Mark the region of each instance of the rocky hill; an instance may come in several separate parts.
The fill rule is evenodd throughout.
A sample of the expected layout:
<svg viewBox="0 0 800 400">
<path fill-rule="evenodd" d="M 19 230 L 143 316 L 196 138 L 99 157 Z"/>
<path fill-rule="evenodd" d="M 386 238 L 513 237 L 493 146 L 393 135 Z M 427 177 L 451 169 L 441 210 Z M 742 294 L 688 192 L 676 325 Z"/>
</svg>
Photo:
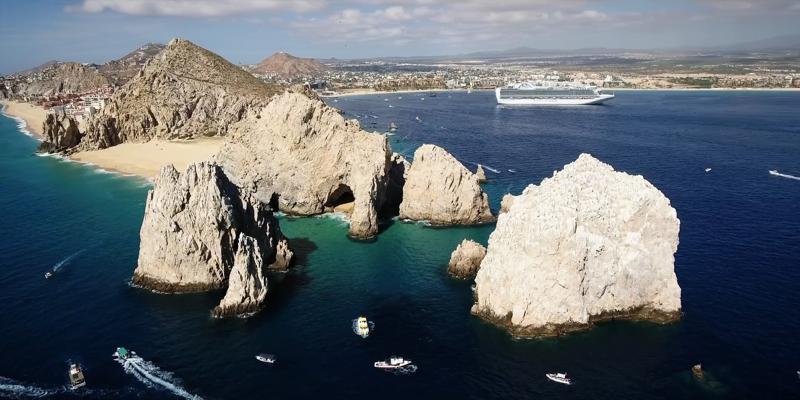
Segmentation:
<svg viewBox="0 0 800 400">
<path fill-rule="evenodd" d="M 25 75 L 13 75 L 5 82 L 11 95 L 20 96 L 31 96 L 36 97 L 67 93 L 79 93 L 102 87 L 111 84 L 109 78 L 102 74 L 96 65 L 71 62 L 57 62 L 44 66 L 35 68 Z"/>
<path fill-rule="evenodd" d="M 167 46 L 157 43 L 148 43 L 119 58 L 98 66 L 100 73 L 107 77 L 110 82 L 116 86 L 120 86 L 124 84 L 136 75 L 147 62 L 154 57 Z"/>
<path fill-rule="evenodd" d="M 219 56 L 186 40 L 173 39 L 166 48 L 144 66 L 140 72 L 114 94 L 100 114 L 88 122 L 80 148 L 86 150 L 100 149 L 129 141 L 146 141 L 153 138 L 170 139 L 225 135 L 232 124 L 239 121 L 249 109 L 264 107 L 277 90 Z"/>
<path fill-rule="evenodd" d="M 305 77 L 318 75 L 329 68 L 325 65 L 313 59 L 296 57 L 284 52 L 277 52 L 262 61 L 251 69 L 251 72 L 255 74 L 275 76 L 286 79 L 290 79 L 300 77 Z"/>
</svg>

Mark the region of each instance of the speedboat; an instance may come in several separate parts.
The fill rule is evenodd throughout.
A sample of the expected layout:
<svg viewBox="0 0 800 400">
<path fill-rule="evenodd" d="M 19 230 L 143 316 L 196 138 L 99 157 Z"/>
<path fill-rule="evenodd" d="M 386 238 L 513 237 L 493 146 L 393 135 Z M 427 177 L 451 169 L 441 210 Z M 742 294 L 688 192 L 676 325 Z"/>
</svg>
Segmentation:
<svg viewBox="0 0 800 400">
<path fill-rule="evenodd" d="M 258 361 L 269 364 L 273 364 L 276 362 L 276 358 L 273 354 L 262 353 L 255 356 L 255 357 Z"/>
<path fill-rule="evenodd" d="M 705 168 L 705 171 L 706 173 L 711 171 L 713 169 L 709 168 Z"/>
<path fill-rule="evenodd" d="M 777 176 L 781 175 L 780 174 L 777 170 L 769 170 L 769 174 Z"/>
<path fill-rule="evenodd" d="M 82 387 L 86 386 L 85 378 L 81 369 L 80 365 L 76 363 L 70 364 L 68 373 L 70 381 L 70 386 L 71 390 L 75 390 Z"/>
<path fill-rule="evenodd" d="M 399 356 L 391 356 L 388 360 L 380 361 L 374 363 L 374 368 L 389 370 L 402 368 L 411 365 L 412 361 Z"/>
<path fill-rule="evenodd" d="M 121 360 L 123 361 L 128 359 L 134 356 L 136 356 L 136 353 L 127 349 L 123 347 L 118 347 L 113 355 L 114 359 L 117 360 Z"/>
<path fill-rule="evenodd" d="M 390 132 L 394 132 L 397 131 L 398 127 L 394 122 L 390 122 L 389 126 L 389 130 Z"/>
<path fill-rule="evenodd" d="M 44 275 L 45 278 L 48 279 L 52 277 L 53 275 L 52 271 L 47 271 Z"/>
<path fill-rule="evenodd" d="M 360 316 L 356 321 L 355 331 L 357 335 L 362 336 L 360 337 L 365 338 L 369 335 L 370 331 L 369 323 L 366 317 Z"/>
<path fill-rule="evenodd" d="M 571 385 L 571 380 L 568 378 L 566 373 L 549 373 L 545 376 L 552 381 L 559 383 L 561 383 L 567 385 Z"/>
</svg>

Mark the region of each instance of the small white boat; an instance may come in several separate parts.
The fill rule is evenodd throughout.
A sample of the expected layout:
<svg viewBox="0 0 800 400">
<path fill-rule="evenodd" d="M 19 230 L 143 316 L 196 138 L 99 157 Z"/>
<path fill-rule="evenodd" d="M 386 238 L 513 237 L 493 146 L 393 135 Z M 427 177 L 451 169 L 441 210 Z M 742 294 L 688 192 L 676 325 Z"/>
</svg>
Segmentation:
<svg viewBox="0 0 800 400">
<path fill-rule="evenodd" d="M 769 170 L 769 174 L 777 176 L 778 176 L 782 175 L 776 170 Z"/>
<path fill-rule="evenodd" d="M 47 271 L 44 275 L 45 279 L 48 279 L 52 277 L 53 275 L 52 271 Z"/>
<path fill-rule="evenodd" d="M 713 170 L 710 168 L 705 168 L 705 172 L 707 173 Z"/>
<path fill-rule="evenodd" d="M 369 322 L 366 317 L 360 316 L 355 323 L 355 330 L 356 334 L 364 338 L 368 337 L 370 333 L 370 329 Z"/>
<path fill-rule="evenodd" d="M 567 385 L 571 385 L 571 380 L 568 378 L 566 373 L 549 373 L 545 376 L 552 381 L 559 383 L 561 383 Z"/>
<path fill-rule="evenodd" d="M 75 390 L 79 388 L 84 387 L 86 384 L 85 378 L 83 374 L 82 369 L 78 363 L 72 363 L 69 368 L 68 374 L 70 381 L 70 386 L 71 390 Z"/>
<path fill-rule="evenodd" d="M 392 356 L 387 360 L 374 362 L 374 368 L 389 370 L 402 368 L 411 365 L 412 361 L 399 356 Z"/>
<path fill-rule="evenodd" d="M 422 122 L 421 118 L 418 116 L 416 116 L 415 120 L 418 122 Z"/>
<path fill-rule="evenodd" d="M 262 353 L 255 356 L 255 357 L 258 361 L 269 364 L 273 364 L 277 361 L 276 360 L 275 356 L 271 354 Z"/>
</svg>

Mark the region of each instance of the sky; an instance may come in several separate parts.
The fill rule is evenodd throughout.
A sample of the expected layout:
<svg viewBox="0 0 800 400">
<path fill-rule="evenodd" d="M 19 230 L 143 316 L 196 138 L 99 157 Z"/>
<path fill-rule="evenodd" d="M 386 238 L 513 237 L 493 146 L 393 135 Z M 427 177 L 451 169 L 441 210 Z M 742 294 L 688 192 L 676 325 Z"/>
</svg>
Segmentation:
<svg viewBox="0 0 800 400">
<path fill-rule="evenodd" d="M 101 63 L 121 56 L 147 42 L 167 43 L 173 36 L 188 39 L 237 63 L 255 63 L 276 51 L 285 51 L 298 56 L 321 58 L 358 58 L 388 56 L 441 55 L 525 47 L 548 49 L 568 49 L 598 47 L 643 49 L 712 46 L 752 41 L 778 35 L 800 34 L 800 0 L 369 0 L 3 0 L 0 6 L 0 73 L 11 73 L 53 60 Z"/>
</svg>

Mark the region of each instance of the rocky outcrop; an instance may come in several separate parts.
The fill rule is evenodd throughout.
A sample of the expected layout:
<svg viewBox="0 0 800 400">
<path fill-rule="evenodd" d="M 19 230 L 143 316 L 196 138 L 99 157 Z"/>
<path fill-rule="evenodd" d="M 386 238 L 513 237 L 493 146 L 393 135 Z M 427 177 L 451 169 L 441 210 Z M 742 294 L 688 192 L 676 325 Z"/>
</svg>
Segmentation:
<svg viewBox="0 0 800 400">
<path fill-rule="evenodd" d="M 58 114 L 54 113 L 48 113 L 42 127 L 43 136 L 44 140 L 40 144 L 37 151 L 45 153 L 49 153 L 62 152 L 74 147 L 80 142 L 82 136 L 77 123 L 74 118 L 66 116 L 62 113 Z"/>
<path fill-rule="evenodd" d="M 408 170 L 403 192 L 403 200 L 400 206 L 400 218 L 410 220 L 427 221 L 435 225 L 465 225 L 485 223 L 494 220 L 488 204 L 488 195 L 481 190 L 476 176 L 445 150 L 435 145 L 426 144 L 416 150 L 412 164 Z"/>
<path fill-rule="evenodd" d="M 11 93 L 17 96 L 34 97 L 81 93 L 101 88 L 110 84 L 109 79 L 101 73 L 95 65 L 72 62 L 51 62 L 28 71 L 24 71 L 15 75 L 14 83 L 11 87 Z"/>
<path fill-rule="evenodd" d="M 464 239 L 452 253 L 448 266 L 448 271 L 452 276 L 463 279 L 471 279 L 475 277 L 482 261 L 486 254 L 486 248 L 478 243 L 468 239 Z"/>
<path fill-rule="evenodd" d="M 85 137 L 80 144 L 81 150 L 99 149 L 130 141 L 147 141 L 154 138 L 171 139 L 226 135 L 232 124 L 241 120 L 248 110 L 261 108 L 267 103 L 276 90 L 223 58 L 186 40 L 173 39 L 166 48 L 145 64 L 141 71 L 114 94 L 98 116 L 89 120 L 85 130 Z"/>
<path fill-rule="evenodd" d="M 378 232 L 378 213 L 384 201 L 391 155 L 386 136 L 362 131 L 357 121 L 344 119 L 336 110 L 302 94 L 288 92 L 274 98 L 263 110 L 251 113 L 232 130 L 232 134 L 215 157 L 234 183 L 251 191 L 261 201 L 273 203 L 283 212 L 298 215 L 316 215 L 349 203 L 350 235 L 356 238 L 370 238 Z"/>
<path fill-rule="evenodd" d="M 481 164 L 477 165 L 476 173 L 475 173 L 478 183 L 484 183 L 488 180 L 487 179 L 485 172 Z"/>
<path fill-rule="evenodd" d="M 248 314 L 259 310 L 265 300 L 268 288 L 266 272 L 263 260 L 261 256 L 262 252 L 258 243 L 254 238 L 246 235 L 240 235 L 232 269 L 229 274 L 227 291 L 220 303 L 212 311 L 212 316 L 219 317 Z"/>
<path fill-rule="evenodd" d="M 252 288 L 252 279 L 261 279 L 251 265 L 257 264 L 258 272 L 277 262 L 283 268 L 290 262 L 291 252 L 287 249 L 277 221 L 267 205 L 242 192 L 228 180 L 220 167 L 213 163 L 204 162 L 190 165 L 183 174 L 178 173 L 171 165 L 164 167 L 154 181 L 154 188 L 149 191 L 140 236 L 141 241 L 137 268 L 134 272 L 133 284 L 157 291 L 174 293 L 204 291 L 224 288 L 228 284 L 231 271 L 236 265 L 242 287 Z M 229 307 L 233 298 L 255 299 L 254 291 L 233 294 L 229 289 L 224 306 Z M 248 247 L 240 249 L 240 243 L 245 243 Z"/>
<path fill-rule="evenodd" d="M 513 200 L 513 206 L 499 217 L 495 231 L 490 236 L 487 252 L 476 278 L 477 300 L 473 312 L 507 328 L 517 335 L 530 336 L 556 335 L 590 326 L 595 322 L 606 319 L 625 318 L 667 322 L 680 318 L 681 294 L 674 270 L 674 255 L 678 245 L 679 221 L 668 199 L 656 188 L 642 177 L 622 173 L 586 154 L 582 154 L 578 159 L 537 186 L 532 184 Z"/>
<path fill-rule="evenodd" d="M 501 200 L 500 211 L 499 211 L 501 214 L 509 211 L 513 205 L 514 203 L 515 197 L 512 195 L 507 193 L 503 196 Z"/>
</svg>

